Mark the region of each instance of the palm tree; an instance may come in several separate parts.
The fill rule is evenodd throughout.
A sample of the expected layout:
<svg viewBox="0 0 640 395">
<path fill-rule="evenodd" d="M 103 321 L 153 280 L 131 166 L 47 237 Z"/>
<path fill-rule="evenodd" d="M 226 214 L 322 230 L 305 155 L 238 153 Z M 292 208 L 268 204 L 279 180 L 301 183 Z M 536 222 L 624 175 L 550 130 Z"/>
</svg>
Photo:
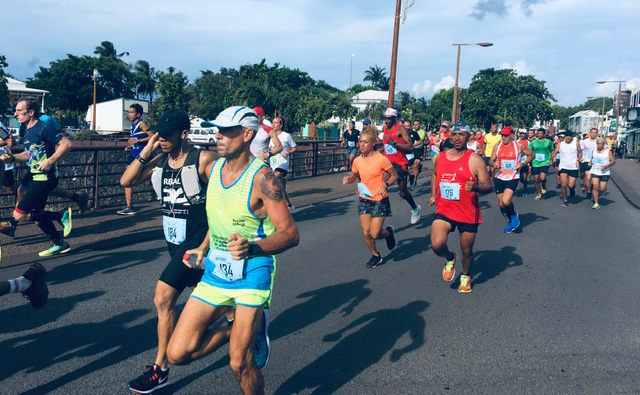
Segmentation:
<svg viewBox="0 0 640 395">
<path fill-rule="evenodd" d="M 108 41 L 103 41 L 100 45 L 95 48 L 94 53 L 100 57 L 109 57 L 114 59 L 118 58 L 118 55 L 112 42 Z M 125 53 L 121 54 L 122 55 Z"/>
<path fill-rule="evenodd" d="M 389 83 L 389 79 L 386 75 L 385 69 L 375 65 L 376 66 L 369 67 L 369 69 L 364 72 L 365 76 L 363 80 L 366 81 L 370 81 L 372 86 L 383 90 L 388 89 Z"/>
<path fill-rule="evenodd" d="M 136 86 L 136 90 L 137 98 L 141 95 L 145 95 L 149 97 L 150 103 L 152 103 L 154 92 L 155 94 L 156 78 L 156 72 L 154 68 L 150 67 L 149 62 L 142 60 L 138 60 L 134 66 L 134 78 Z"/>
</svg>

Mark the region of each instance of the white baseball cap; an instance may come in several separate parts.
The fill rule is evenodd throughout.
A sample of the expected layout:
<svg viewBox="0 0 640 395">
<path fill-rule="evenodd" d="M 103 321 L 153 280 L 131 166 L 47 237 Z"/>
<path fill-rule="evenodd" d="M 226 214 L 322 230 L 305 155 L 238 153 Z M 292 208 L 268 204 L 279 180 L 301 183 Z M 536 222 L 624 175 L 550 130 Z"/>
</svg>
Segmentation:
<svg viewBox="0 0 640 395">
<path fill-rule="evenodd" d="M 201 123 L 201 127 L 209 127 L 214 126 L 220 128 L 229 128 L 239 126 L 252 129 L 255 131 L 259 130 L 258 116 L 255 111 L 248 107 L 242 106 L 233 106 L 224 110 L 212 121 L 205 121 Z"/>
<path fill-rule="evenodd" d="M 398 112 L 396 109 L 392 108 L 387 108 L 384 114 L 384 117 L 398 117 Z"/>
</svg>

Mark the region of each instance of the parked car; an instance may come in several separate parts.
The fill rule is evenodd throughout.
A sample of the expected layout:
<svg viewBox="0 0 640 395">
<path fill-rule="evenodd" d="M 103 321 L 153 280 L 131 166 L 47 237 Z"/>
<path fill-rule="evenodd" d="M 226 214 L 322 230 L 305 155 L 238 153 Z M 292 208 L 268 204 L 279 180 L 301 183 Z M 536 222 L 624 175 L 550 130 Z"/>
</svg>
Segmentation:
<svg viewBox="0 0 640 395">
<path fill-rule="evenodd" d="M 215 140 L 215 135 L 219 131 L 214 127 L 212 128 L 193 128 L 189 133 L 188 137 L 191 142 L 196 143 L 215 143 L 216 139 Z"/>
</svg>

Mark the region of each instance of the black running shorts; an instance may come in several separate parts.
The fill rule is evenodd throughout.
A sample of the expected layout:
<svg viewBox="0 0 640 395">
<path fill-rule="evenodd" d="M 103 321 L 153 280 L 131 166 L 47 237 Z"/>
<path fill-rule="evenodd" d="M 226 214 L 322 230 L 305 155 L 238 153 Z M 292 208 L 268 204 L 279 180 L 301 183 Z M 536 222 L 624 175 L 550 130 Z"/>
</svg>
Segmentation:
<svg viewBox="0 0 640 395">
<path fill-rule="evenodd" d="M 520 181 L 519 179 L 509 180 L 507 181 L 496 178 L 495 177 L 494 184 L 494 190 L 496 194 L 500 194 L 504 193 L 505 189 L 510 189 L 515 192 L 516 191 Z"/>
<path fill-rule="evenodd" d="M 16 211 L 24 214 L 30 212 L 44 210 L 50 193 L 58 186 L 58 178 L 51 177 L 45 181 L 29 181 L 26 187 L 26 192 L 16 207 Z"/>
<path fill-rule="evenodd" d="M 198 234 L 197 236 L 189 237 L 182 244 L 177 246 L 170 244 L 169 247 L 170 260 L 160 277 L 159 280 L 170 286 L 180 293 L 187 287 L 192 287 L 198 284 L 204 272 L 202 269 L 192 269 L 185 265 L 182 261 L 184 253 L 188 250 L 199 247 L 204 239 L 205 234 Z"/>
<path fill-rule="evenodd" d="M 477 233 L 479 224 L 477 223 L 466 223 L 455 221 L 449 218 L 442 214 L 436 213 L 433 220 L 442 220 L 448 222 L 452 227 L 452 231 L 455 231 L 457 227 L 459 233 Z"/>
</svg>

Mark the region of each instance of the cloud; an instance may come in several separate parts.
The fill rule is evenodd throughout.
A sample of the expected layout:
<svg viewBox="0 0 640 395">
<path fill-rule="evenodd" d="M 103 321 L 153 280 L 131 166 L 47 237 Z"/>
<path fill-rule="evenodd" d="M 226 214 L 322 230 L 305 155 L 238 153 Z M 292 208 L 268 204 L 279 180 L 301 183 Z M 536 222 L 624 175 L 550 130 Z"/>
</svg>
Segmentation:
<svg viewBox="0 0 640 395">
<path fill-rule="evenodd" d="M 416 97 L 424 97 L 430 90 L 433 84 L 432 84 L 431 80 L 427 79 L 422 84 L 418 83 L 414 84 L 411 90 Z"/>
<path fill-rule="evenodd" d="M 625 80 L 626 82 L 622 83 L 622 90 L 629 90 L 633 92 L 640 90 L 640 77 L 634 76 L 630 71 L 620 71 L 613 74 L 609 74 L 603 77 L 595 79 L 598 81 L 608 81 Z M 600 97 L 613 97 L 615 92 L 618 90 L 619 84 L 615 83 L 598 84 L 596 83 L 593 87 L 589 95 L 589 96 Z"/>
<path fill-rule="evenodd" d="M 525 75 L 533 75 L 533 69 L 528 66 L 525 60 L 519 60 L 512 64 L 508 62 L 504 62 L 500 65 L 500 69 L 514 69 L 518 75 L 524 76 Z"/>
<path fill-rule="evenodd" d="M 450 88 L 454 87 L 455 83 L 455 80 L 453 76 L 446 76 L 441 79 L 439 83 L 434 86 L 434 92 L 438 92 L 442 90 L 450 89 Z"/>
<path fill-rule="evenodd" d="M 522 11 L 527 17 L 531 17 L 532 16 L 532 12 L 531 7 L 536 4 L 539 4 L 544 3 L 548 0 L 523 0 L 521 6 Z"/>
<path fill-rule="evenodd" d="M 474 4 L 473 9 L 470 16 L 478 20 L 482 20 L 489 14 L 494 14 L 500 17 L 505 16 L 507 12 L 506 0 L 479 0 Z"/>
</svg>

